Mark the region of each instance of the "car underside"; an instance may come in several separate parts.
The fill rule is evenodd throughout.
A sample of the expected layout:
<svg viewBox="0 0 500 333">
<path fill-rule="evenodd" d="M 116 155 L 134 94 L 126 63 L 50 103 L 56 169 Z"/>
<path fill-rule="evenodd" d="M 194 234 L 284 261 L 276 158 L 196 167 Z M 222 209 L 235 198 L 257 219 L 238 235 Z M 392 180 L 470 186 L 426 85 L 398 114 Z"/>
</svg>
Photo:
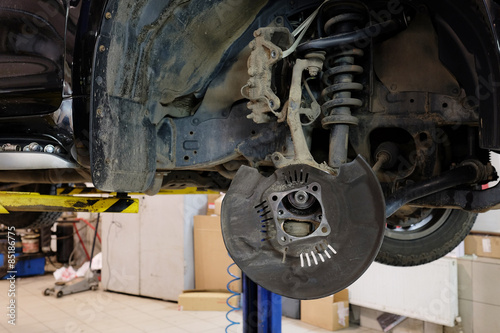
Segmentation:
<svg viewBox="0 0 500 333">
<path fill-rule="evenodd" d="M 91 183 L 101 191 L 122 193 L 141 192 L 153 195 L 162 189 L 194 187 L 227 192 L 222 209 L 222 231 L 228 252 L 244 273 L 257 283 L 278 294 L 303 299 L 318 298 L 339 291 L 358 279 L 374 260 L 397 267 L 424 264 L 444 256 L 462 241 L 473 226 L 477 213 L 500 208 L 500 186 L 484 188 L 498 177 L 489 156 L 500 151 L 500 111 L 499 107 L 500 57 L 496 27 L 500 6 L 492 0 L 426 0 L 228 1 L 164 1 L 110 0 L 106 2 L 45 0 L 37 3 L 7 0 L 0 8 L 1 41 L 0 124 L 0 179 L 2 191 L 34 191 L 47 194 L 58 185 Z M 24 226 L 30 226 L 40 217 L 19 212 L 25 216 Z M 23 219 L 0 216 L 0 223 L 13 224 Z"/>
</svg>

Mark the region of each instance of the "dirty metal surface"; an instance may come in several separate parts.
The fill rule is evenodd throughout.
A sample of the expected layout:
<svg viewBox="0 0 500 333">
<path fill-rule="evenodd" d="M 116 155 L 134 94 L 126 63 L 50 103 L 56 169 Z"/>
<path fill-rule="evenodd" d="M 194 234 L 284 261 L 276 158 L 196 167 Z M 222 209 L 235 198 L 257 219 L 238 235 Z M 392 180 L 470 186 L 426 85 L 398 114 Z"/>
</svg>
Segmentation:
<svg viewBox="0 0 500 333">
<path fill-rule="evenodd" d="M 243 96 L 250 100 L 247 107 L 253 112 L 248 117 L 258 123 L 264 123 L 272 120 L 266 113 L 271 113 L 277 116 L 279 121 L 283 121 L 287 111 L 278 111 L 281 106 L 281 102 L 274 92 L 272 86 L 273 67 L 282 59 L 283 54 L 282 50 L 287 49 L 292 44 L 293 38 L 288 29 L 281 27 L 268 27 L 259 29 L 254 32 L 255 39 L 249 44 L 252 51 L 248 60 L 248 73 L 250 77 L 247 83 L 241 90 Z"/>
<path fill-rule="evenodd" d="M 385 224 L 385 209 L 384 200 L 380 186 L 369 166 L 362 158 L 358 157 L 354 162 L 341 166 L 337 177 L 307 165 L 291 165 L 278 170 L 268 178 L 262 176 L 254 169 L 246 167 L 240 168 L 223 202 L 222 209 L 222 230 L 226 246 L 232 258 L 248 277 L 268 290 L 284 296 L 301 299 L 313 299 L 330 295 L 346 287 L 356 280 L 369 267 L 381 245 Z M 312 222 L 326 220 L 328 225 L 322 225 L 313 233 L 305 237 L 291 237 L 293 241 L 283 241 L 282 237 L 289 237 L 285 229 L 277 231 L 280 212 L 272 209 L 285 194 L 304 189 L 312 193 L 319 204 L 322 218 L 311 217 Z M 291 221 L 307 221 L 308 217 L 301 217 L 297 214 L 294 218 L 290 217 Z"/>
<path fill-rule="evenodd" d="M 249 111 L 245 103 L 240 103 L 233 106 L 230 110 L 226 110 L 218 114 L 200 112 L 190 117 L 171 119 L 166 118 L 159 124 L 157 158 L 159 162 L 158 169 L 169 168 L 183 169 L 212 167 L 234 159 L 242 155 L 252 162 L 263 161 L 275 151 L 282 151 L 285 144 L 287 132 L 284 124 L 272 123 L 258 124 L 247 118 Z"/>
<path fill-rule="evenodd" d="M 394 92 L 403 92 L 422 91 L 455 96 L 459 94 L 460 89 L 457 81 L 441 62 L 439 58 L 438 38 L 432 25 L 431 19 L 425 14 L 419 14 L 406 30 L 394 37 L 380 44 L 375 49 L 374 68 L 377 75 L 387 88 Z"/>
</svg>

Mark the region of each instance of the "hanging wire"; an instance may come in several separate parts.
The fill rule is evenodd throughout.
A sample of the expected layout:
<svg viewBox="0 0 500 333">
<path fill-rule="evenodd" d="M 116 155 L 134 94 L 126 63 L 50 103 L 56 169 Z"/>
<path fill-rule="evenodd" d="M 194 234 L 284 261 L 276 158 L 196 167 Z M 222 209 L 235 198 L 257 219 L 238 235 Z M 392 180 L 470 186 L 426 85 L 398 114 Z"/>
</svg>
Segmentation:
<svg viewBox="0 0 500 333">
<path fill-rule="evenodd" d="M 239 322 L 234 321 L 228 316 L 233 312 L 241 309 L 241 308 L 238 302 L 238 306 L 233 306 L 230 302 L 231 298 L 232 299 L 242 294 L 231 289 L 231 284 L 236 281 L 241 280 L 241 278 L 231 273 L 230 268 L 236 264 L 234 262 L 227 267 L 227 272 L 233 279 L 228 282 L 226 286 L 227 290 L 233 295 L 229 296 L 226 300 L 226 304 L 230 307 L 230 309 L 226 314 L 226 318 L 229 322 L 229 325 L 225 328 L 225 333 L 228 333 L 228 329 L 232 326 L 238 325 L 241 323 Z"/>
</svg>

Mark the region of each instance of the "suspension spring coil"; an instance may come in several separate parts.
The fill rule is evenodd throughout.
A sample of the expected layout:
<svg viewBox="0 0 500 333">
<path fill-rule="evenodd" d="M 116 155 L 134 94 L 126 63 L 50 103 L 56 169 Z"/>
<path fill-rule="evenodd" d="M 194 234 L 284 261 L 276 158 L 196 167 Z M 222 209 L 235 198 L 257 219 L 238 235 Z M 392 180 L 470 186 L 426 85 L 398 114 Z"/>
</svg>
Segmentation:
<svg viewBox="0 0 500 333">
<path fill-rule="evenodd" d="M 231 267 L 235 266 L 235 263 L 231 263 L 227 268 L 227 272 L 233 279 L 228 282 L 226 286 L 226 289 L 233 295 L 229 296 L 226 300 L 226 304 L 230 307 L 230 309 L 226 314 L 226 318 L 229 323 L 226 328 L 224 332 L 228 333 L 228 329 L 232 326 L 241 324 L 240 323 L 233 320 L 229 317 L 231 313 L 235 311 L 240 310 L 240 306 L 235 306 L 231 304 L 230 300 L 240 295 L 240 293 L 235 291 L 231 289 L 231 284 L 237 281 L 242 279 L 230 272 Z"/>
<path fill-rule="evenodd" d="M 333 125 L 337 124 L 358 125 L 358 119 L 350 115 L 352 108 L 356 108 L 362 106 L 362 102 L 360 99 L 351 97 L 353 91 L 363 91 L 363 84 L 352 81 L 354 75 L 363 73 L 363 68 L 358 65 L 354 65 L 354 58 L 363 56 L 363 50 L 354 48 L 346 51 L 341 51 L 329 58 L 325 66 L 330 67 L 324 72 L 322 80 L 326 88 L 322 91 L 321 96 L 324 101 L 321 108 L 326 117 L 322 119 L 322 126 L 329 129 Z M 328 62 L 334 63 L 332 68 Z"/>
<path fill-rule="evenodd" d="M 349 126 L 358 125 L 358 119 L 351 114 L 352 109 L 361 107 L 363 103 L 360 99 L 352 97 L 352 93 L 364 90 L 362 83 L 354 82 L 354 76 L 363 73 L 363 67 L 355 64 L 355 59 L 364 56 L 363 50 L 352 46 L 344 45 L 341 49 L 335 50 L 332 55 L 328 56 L 325 65 L 325 70 L 323 74 L 322 81 L 325 87 L 321 94 L 324 103 L 322 104 L 321 109 L 325 117 L 322 120 L 322 126 L 326 129 L 331 129 L 330 151 L 329 164 L 335 167 L 347 162 L 347 149 Z M 362 16 L 357 13 L 335 15 L 325 23 L 324 30 L 331 35 L 341 34 L 353 28 L 353 23 L 361 20 Z"/>
</svg>

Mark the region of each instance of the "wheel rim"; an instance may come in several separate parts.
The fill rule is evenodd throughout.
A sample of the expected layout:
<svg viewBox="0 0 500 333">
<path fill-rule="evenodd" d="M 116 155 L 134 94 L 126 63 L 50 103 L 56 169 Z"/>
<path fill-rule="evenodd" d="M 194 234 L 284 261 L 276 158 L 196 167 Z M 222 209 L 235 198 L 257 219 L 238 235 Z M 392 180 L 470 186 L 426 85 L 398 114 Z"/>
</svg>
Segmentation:
<svg viewBox="0 0 500 333">
<path fill-rule="evenodd" d="M 451 209 L 430 209 L 423 218 L 409 223 L 397 218 L 388 219 L 385 232 L 385 236 L 392 239 L 403 240 L 413 240 L 423 238 L 431 234 L 441 227 L 446 222 L 452 211 Z"/>
</svg>

